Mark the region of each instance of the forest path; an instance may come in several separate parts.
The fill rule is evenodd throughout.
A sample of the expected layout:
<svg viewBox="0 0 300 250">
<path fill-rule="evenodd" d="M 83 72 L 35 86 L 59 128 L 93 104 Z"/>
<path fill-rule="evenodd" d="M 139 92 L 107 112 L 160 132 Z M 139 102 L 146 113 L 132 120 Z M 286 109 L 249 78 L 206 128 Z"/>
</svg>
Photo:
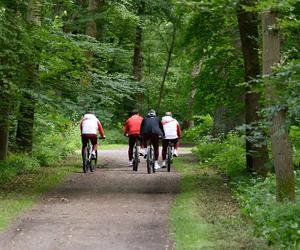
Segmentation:
<svg viewBox="0 0 300 250">
<path fill-rule="evenodd" d="M 83 175 L 80 170 L 66 179 L 64 183 L 47 194 L 41 200 L 33 209 L 22 216 L 5 232 L 0 235 L 0 249 L 44 250 L 69 249 L 75 250 L 84 249 L 131 249 L 171 249 L 173 245 L 170 241 L 168 224 L 170 206 L 175 196 L 179 191 L 179 184 L 180 176 L 175 172 L 167 173 L 165 169 L 153 174 L 147 174 L 145 162 L 143 159 L 138 172 L 133 172 L 131 168 L 127 167 L 127 148 L 115 150 L 100 150 L 100 167 L 96 172 Z"/>
</svg>

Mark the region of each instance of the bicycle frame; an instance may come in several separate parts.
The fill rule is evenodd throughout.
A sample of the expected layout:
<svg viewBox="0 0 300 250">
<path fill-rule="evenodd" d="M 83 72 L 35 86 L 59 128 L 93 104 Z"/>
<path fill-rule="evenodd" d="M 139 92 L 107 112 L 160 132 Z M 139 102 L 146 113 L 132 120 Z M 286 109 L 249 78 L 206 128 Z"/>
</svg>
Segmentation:
<svg viewBox="0 0 300 250">
<path fill-rule="evenodd" d="M 91 172 L 94 172 L 96 163 L 97 163 L 97 151 L 96 154 L 96 159 L 93 159 L 91 158 L 92 154 L 93 146 L 91 144 L 90 139 L 87 144 L 87 147 L 85 149 L 86 159 L 84 159 L 83 170 L 84 173 L 87 173 L 89 168 Z M 94 166 L 92 162 L 92 161 L 94 160 L 95 161 Z"/>
</svg>

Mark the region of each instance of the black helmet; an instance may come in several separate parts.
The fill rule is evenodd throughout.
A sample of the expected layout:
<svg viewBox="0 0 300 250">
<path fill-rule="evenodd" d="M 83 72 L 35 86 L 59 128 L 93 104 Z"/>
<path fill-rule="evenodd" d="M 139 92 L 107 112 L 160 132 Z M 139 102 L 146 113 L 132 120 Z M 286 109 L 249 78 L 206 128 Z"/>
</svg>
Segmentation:
<svg viewBox="0 0 300 250">
<path fill-rule="evenodd" d="M 130 115 L 135 115 L 139 114 L 139 113 L 138 109 L 133 109 L 130 113 L 132 114 Z"/>
<path fill-rule="evenodd" d="M 154 109 L 153 109 L 149 110 L 149 111 L 147 115 L 150 116 L 156 116 L 156 113 Z"/>
</svg>

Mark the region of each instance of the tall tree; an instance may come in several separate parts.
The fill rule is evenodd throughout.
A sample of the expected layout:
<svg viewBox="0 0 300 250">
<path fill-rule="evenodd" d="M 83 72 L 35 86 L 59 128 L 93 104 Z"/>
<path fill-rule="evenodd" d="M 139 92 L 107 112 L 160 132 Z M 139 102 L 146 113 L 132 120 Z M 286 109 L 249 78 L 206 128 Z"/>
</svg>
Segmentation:
<svg viewBox="0 0 300 250">
<path fill-rule="evenodd" d="M 6 158 L 8 149 L 9 126 L 9 103 L 10 103 L 8 95 L 9 90 L 7 85 L 2 82 L 1 80 L 0 85 L 0 160 L 4 160 Z"/>
<path fill-rule="evenodd" d="M 139 81 L 142 79 L 142 42 L 143 24 L 144 26 L 143 21 L 144 17 L 143 17 L 145 10 L 145 3 L 143 0 L 138 3 L 138 7 L 137 16 L 138 14 L 140 20 L 139 21 L 136 28 L 136 32 L 134 49 L 133 62 L 133 75 L 136 80 Z"/>
<path fill-rule="evenodd" d="M 272 111 L 270 117 L 270 134 L 272 146 L 272 153 L 276 176 L 276 188 L 277 200 L 280 201 L 288 200 L 293 201 L 295 200 L 295 181 L 292 157 L 292 151 L 287 129 L 286 118 L 287 108 L 278 106 L 279 100 L 278 91 L 275 84 L 269 76 L 273 71 L 273 67 L 280 63 L 280 36 L 277 19 L 279 14 L 275 11 L 269 11 L 263 12 L 262 17 L 263 47 L 263 73 L 265 77 L 265 81 L 266 97 L 269 105 L 273 105 Z"/>
<path fill-rule="evenodd" d="M 31 153 L 33 144 L 33 133 L 34 121 L 35 105 L 36 101 L 30 90 L 32 87 L 37 85 L 38 77 L 38 65 L 31 62 L 27 64 L 27 77 L 25 85 L 26 90 L 23 94 L 20 105 L 18 120 L 16 139 L 18 146 L 18 150 L 22 152 Z M 26 19 L 30 32 L 36 32 L 37 27 L 41 26 L 41 4 L 39 0 L 30 0 L 28 3 L 27 15 Z M 35 39 L 33 39 L 33 47 L 35 51 L 37 49 L 34 47 Z"/>
<path fill-rule="evenodd" d="M 16 33 L 13 26 L 11 20 L 12 20 L 11 16 L 15 16 L 16 11 L 11 9 L 12 6 L 5 6 L 6 10 L 5 14 L 0 18 L 0 26 L 2 27 L 0 41 L 0 47 L 4 49 L 0 52 L 0 64 L 4 66 L 2 66 L 0 72 L 0 160 L 4 160 L 6 158 L 8 149 L 9 127 L 9 110 L 11 101 L 9 97 L 11 91 L 10 89 L 10 85 L 8 81 L 11 77 L 12 73 L 12 69 L 9 64 L 16 63 L 8 60 L 12 58 L 8 55 L 12 55 L 15 38 L 10 35 Z"/>
<path fill-rule="evenodd" d="M 173 22 L 172 32 L 171 37 L 171 42 L 169 46 L 166 42 L 167 54 L 167 59 L 165 67 L 163 74 L 162 80 L 160 86 L 160 90 L 157 105 L 157 109 L 158 113 L 160 111 L 162 98 L 164 93 L 165 83 L 169 69 L 172 57 L 173 51 L 174 51 L 175 43 L 177 28 L 178 20 L 175 21 L 177 22 Z"/>
<path fill-rule="evenodd" d="M 143 66 L 142 47 L 142 40 L 143 30 L 144 20 L 145 4 L 145 0 L 140 0 L 142 1 L 138 1 L 137 15 L 138 15 L 140 20 L 139 21 L 136 28 L 135 42 L 134 46 L 133 65 L 133 76 L 136 81 L 140 82 L 142 79 Z M 143 109 L 144 99 L 144 93 L 140 92 L 142 93 L 138 93 L 137 101 L 138 101 L 141 110 Z"/>
<path fill-rule="evenodd" d="M 196 62 L 193 66 L 190 76 L 192 80 L 190 93 L 189 94 L 187 105 L 188 109 L 188 114 L 187 118 L 184 122 L 184 127 L 188 128 L 192 128 L 194 126 L 193 113 L 193 109 L 196 95 L 197 91 L 197 86 L 195 78 L 199 75 L 201 70 L 201 66 L 202 62 L 200 61 L 201 62 Z"/>
<path fill-rule="evenodd" d="M 88 35 L 92 37 L 97 38 L 98 31 L 97 30 L 97 21 L 95 17 L 95 14 L 96 16 L 98 10 L 105 4 L 105 0 L 89 0 L 88 9 L 89 14 L 92 15 L 92 20 L 89 21 L 86 28 L 86 35 Z"/>
<path fill-rule="evenodd" d="M 259 51 L 258 40 L 258 30 L 257 13 L 246 11 L 244 7 L 253 7 L 256 1 L 257 0 L 240 0 L 238 4 L 237 15 L 241 40 L 243 53 L 245 74 L 245 80 L 247 84 L 245 96 L 245 111 L 246 133 L 246 156 L 247 170 L 252 173 L 254 172 L 265 175 L 268 169 L 265 166 L 268 160 L 268 154 L 267 147 L 264 143 L 254 142 L 251 139 L 251 126 L 258 122 L 260 118 L 258 114 L 260 107 L 259 100 L 260 102 L 260 94 L 256 91 L 254 89 L 257 77 L 260 75 L 260 67 L 258 51 Z"/>
</svg>

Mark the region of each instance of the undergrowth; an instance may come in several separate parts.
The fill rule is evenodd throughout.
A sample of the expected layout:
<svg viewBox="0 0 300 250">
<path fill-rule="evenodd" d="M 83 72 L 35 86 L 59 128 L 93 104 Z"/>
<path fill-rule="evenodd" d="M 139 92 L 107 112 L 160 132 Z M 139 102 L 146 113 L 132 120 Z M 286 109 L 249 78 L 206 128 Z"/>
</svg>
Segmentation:
<svg viewBox="0 0 300 250">
<path fill-rule="evenodd" d="M 193 152 L 198 158 L 202 165 L 217 167 L 221 173 L 225 173 L 233 187 L 234 193 L 241 207 L 242 213 L 253 221 L 255 228 L 255 236 L 262 237 L 271 245 L 277 246 L 281 249 L 299 249 L 300 245 L 300 202 L 292 203 L 278 203 L 276 200 L 276 181 L 274 173 L 270 173 L 268 177 L 264 179 L 257 177 L 252 178 L 246 175 L 245 148 L 245 138 L 237 133 L 231 133 L 224 138 L 214 138 L 207 136 L 198 141 L 198 145 Z M 294 151 L 294 163 L 296 168 L 299 160 L 300 144 L 298 127 L 292 127 L 290 133 Z M 300 196 L 300 170 L 296 175 L 296 195 L 298 201 Z"/>
</svg>

